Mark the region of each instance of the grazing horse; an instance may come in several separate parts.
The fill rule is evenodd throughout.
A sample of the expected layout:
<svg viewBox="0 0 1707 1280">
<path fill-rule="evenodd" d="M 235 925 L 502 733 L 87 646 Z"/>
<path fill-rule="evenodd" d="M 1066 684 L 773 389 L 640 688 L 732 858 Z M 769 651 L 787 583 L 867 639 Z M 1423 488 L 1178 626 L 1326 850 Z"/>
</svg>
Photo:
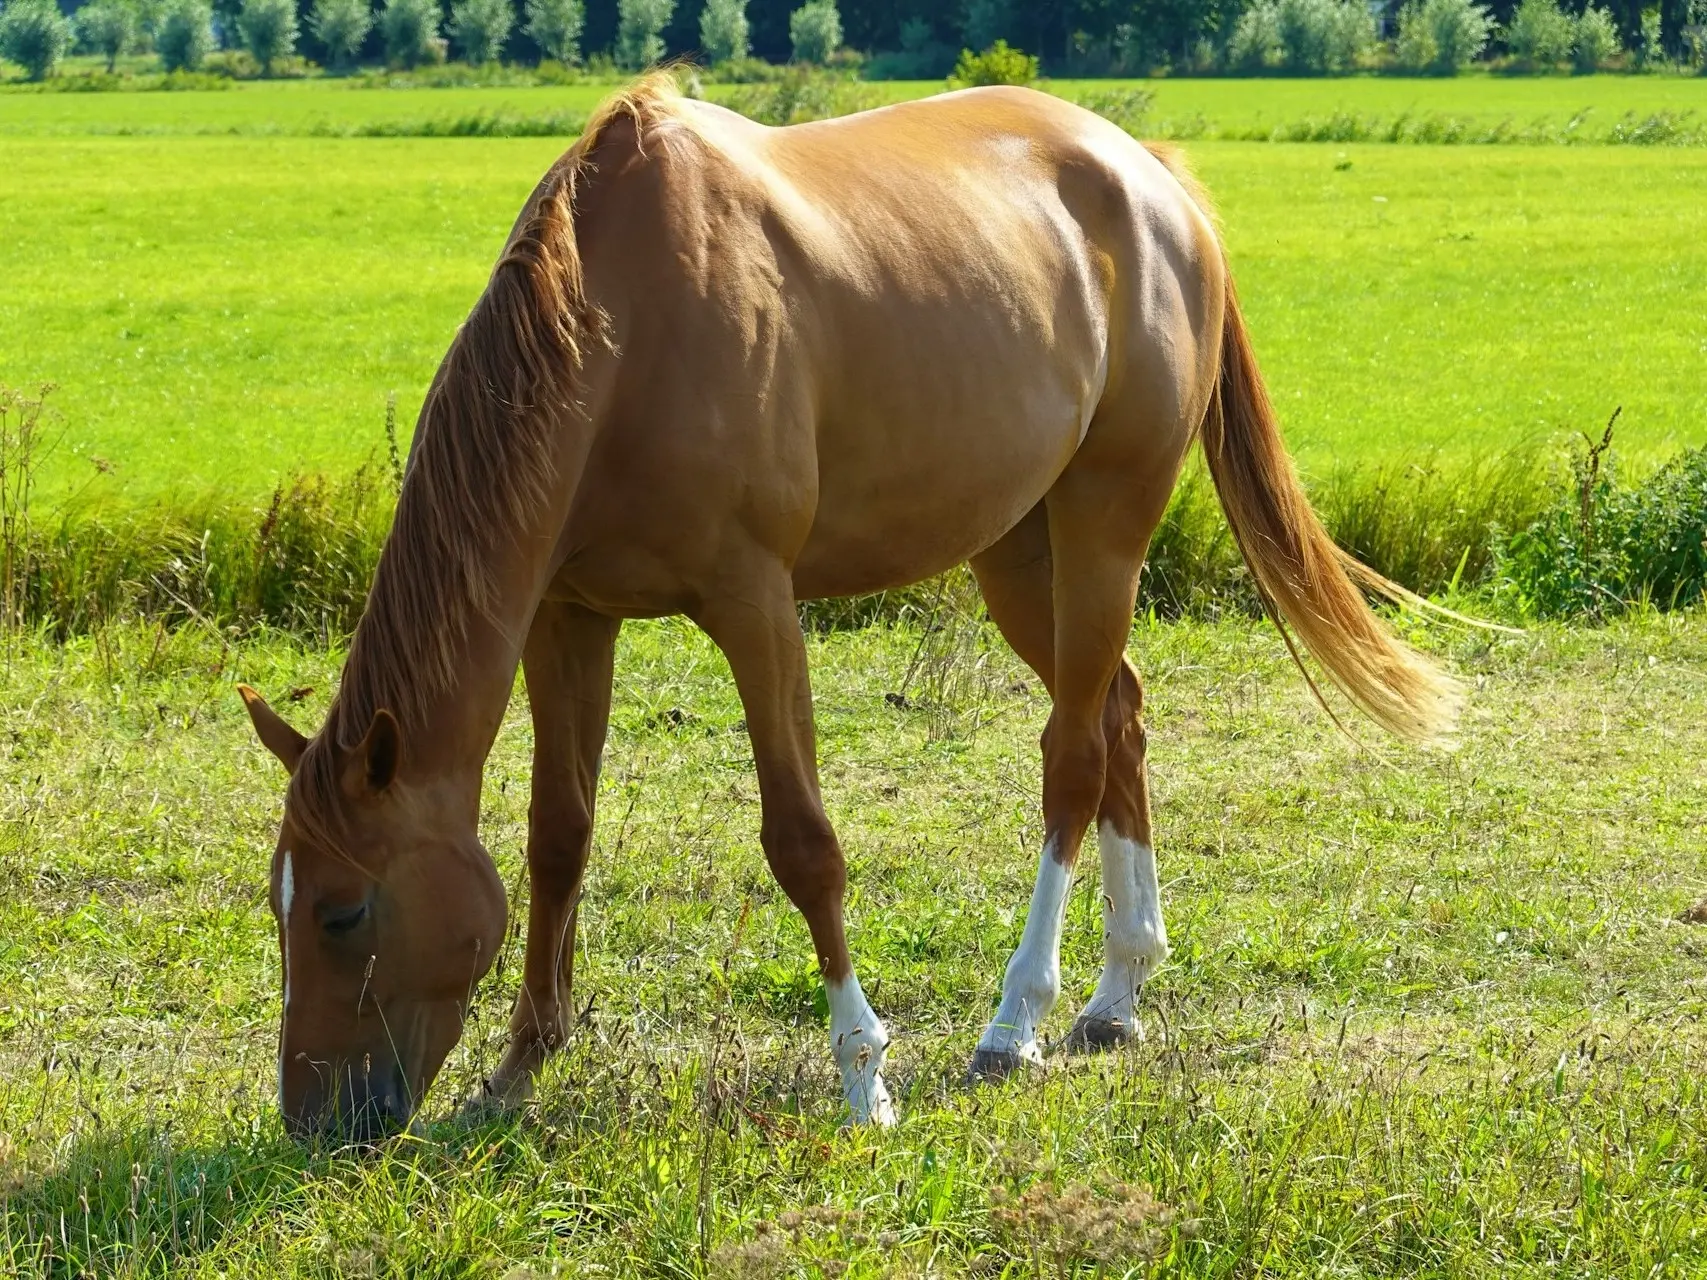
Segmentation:
<svg viewBox="0 0 1707 1280">
<path fill-rule="evenodd" d="M 517 1101 L 567 1032 L 576 907 L 588 856 L 620 620 L 684 613 L 725 653 L 742 699 L 762 797 L 761 845 L 773 873 L 808 924 L 828 997 L 830 1039 L 853 1118 L 883 1124 L 895 1118 L 882 1073 L 889 1036 L 860 989 L 843 930 L 844 859 L 820 797 L 810 684 L 796 601 L 892 589 L 969 561 L 992 619 L 1053 698 L 1043 748 L 1044 843 L 1028 920 L 971 1073 L 993 1077 L 1038 1060 L 1040 1027 L 1059 994 L 1058 944 L 1072 869 L 1093 823 L 1102 865 L 1106 966 L 1069 1039 L 1082 1050 L 1118 1044 L 1133 1034 L 1135 993 L 1168 953 L 1152 845 L 1139 675 L 1124 657 L 1141 565 L 1193 440 L 1200 435 L 1224 510 L 1270 613 L 1350 699 L 1390 731 L 1427 741 L 1451 728 L 1457 687 L 1392 635 L 1358 589 L 1398 590 L 1337 550 L 1310 509 L 1282 444 L 1205 202 L 1177 166 L 1087 110 L 1027 89 L 974 89 L 819 123 L 768 129 L 650 78 L 607 102 L 528 198 L 483 293 L 452 343 L 425 398 L 392 528 L 326 724 L 310 741 L 243 688 L 258 736 L 291 772 L 270 879 L 283 967 L 279 1100 L 291 1130 L 372 1137 L 408 1119 L 459 1037 L 471 992 L 497 956 L 506 924 L 505 892 L 476 830 L 483 771 L 521 664 L 536 734 L 527 855 L 531 887 L 523 978 L 506 1055 L 485 1089 Z"/>
</svg>

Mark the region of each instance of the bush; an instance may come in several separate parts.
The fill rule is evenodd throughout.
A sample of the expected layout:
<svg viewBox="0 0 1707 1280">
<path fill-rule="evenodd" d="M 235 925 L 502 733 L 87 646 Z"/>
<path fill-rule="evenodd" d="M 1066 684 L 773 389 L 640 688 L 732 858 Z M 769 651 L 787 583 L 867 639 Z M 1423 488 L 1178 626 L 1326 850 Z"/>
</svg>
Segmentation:
<svg viewBox="0 0 1707 1280">
<path fill-rule="evenodd" d="M 236 23 L 245 45 L 260 67 L 263 75 L 270 76 L 276 62 L 294 53 L 298 33 L 296 0 L 245 0 Z"/>
<path fill-rule="evenodd" d="M 105 57 L 107 74 L 114 74 L 117 57 L 130 49 L 137 37 L 137 20 L 135 10 L 123 0 L 96 0 L 77 12 L 76 25 L 85 47 Z"/>
<path fill-rule="evenodd" d="M 1233 69 L 1250 73 L 1258 72 L 1280 64 L 1282 53 L 1277 0 L 1258 0 L 1239 16 L 1228 44 L 1227 61 Z"/>
<path fill-rule="evenodd" d="M 331 65 L 341 69 L 350 67 L 359 56 L 373 21 L 368 0 L 316 0 L 310 19 L 310 26 L 316 38 L 324 45 Z"/>
<path fill-rule="evenodd" d="M 701 46 L 708 59 L 714 64 L 738 61 L 747 58 L 750 48 L 749 29 L 745 0 L 707 0 L 700 19 L 700 34 Z"/>
<path fill-rule="evenodd" d="M 794 11 L 790 16 L 789 26 L 793 61 L 821 65 L 827 63 L 842 43 L 843 34 L 840 15 L 834 0 L 809 0 L 806 4 Z"/>
<path fill-rule="evenodd" d="M 1592 73 L 1622 50 L 1612 17 L 1603 9 L 1591 7 L 1584 11 L 1575 24 L 1575 38 L 1572 51 L 1574 66 L 1579 73 Z"/>
<path fill-rule="evenodd" d="M 1494 25 L 1488 9 L 1472 0 L 1412 0 L 1401 10 L 1399 33 L 1395 48 L 1398 63 L 1407 70 L 1454 76 L 1477 57 L 1486 46 Z"/>
<path fill-rule="evenodd" d="M 1609 615 L 1643 602 L 1663 609 L 1682 608 L 1702 600 L 1707 590 L 1707 447 L 1685 451 L 1640 485 L 1619 485 L 1610 452 L 1611 426 L 1600 441 L 1575 462 L 1575 490 L 1497 549 L 1497 587 L 1530 616 Z"/>
<path fill-rule="evenodd" d="M 515 13 L 510 0 L 462 0 L 451 7 L 450 29 L 465 60 L 476 67 L 498 60 L 513 25 Z"/>
<path fill-rule="evenodd" d="M 584 26 L 585 15 L 582 0 L 527 0 L 525 32 L 546 57 L 566 66 L 578 63 L 580 59 L 580 43 Z"/>
<path fill-rule="evenodd" d="M 662 60 L 665 52 L 662 32 L 669 23 L 674 11 L 674 0 L 619 0 L 619 16 L 617 46 L 617 61 L 627 70 L 641 70 Z"/>
<path fill-rule="evenodd" d="M 214 47 L 210 7 L 202 0 L 173 0 L 160 19 L 155 38 L 155 48 L 167 73 L 198 70 Z"/>
<path fill-rule="evenodd" d="M 71 43 L 72 27 L 52 0 L 14 0 L 0 15 L 0 56 L 23 67 L 31 80 L 40 81 L 51 75 Z"/>
<path fill-rule="evenodd" d="M 781 80 L 773 84 L 755 84 L 743 86 L 724 99 L 724 105 L 760 123 L 779 126 L 846 115 L 878 105 L 877 94 L 867 86 L 836 75 L 802 66 L 789 67 Z"/>
<path fill-rule="evenodd" d="M 1550 67 L 1563 61 L 1570 55 L 1575 37 L 1574 23 L 1571 18 L 1560 10 L 1554 0 L 1523 0 L 1513 15 L 1505 34 L 1506 43 L 1513 56 L 1528 67 Z"/>
<path fill-rule="evenodd" d="M 975 54 L 970 50 L 963 51 L 950 79 L 952 84 L 962 87 L 989 85 L 1027 85 L 1036 80 L 1039 72 L 1038 59 L 1019 50 L 1010 48 L 1005 40 L 999 40 L 982 54 Z"/>
<path fill-rule="evenodd" d="M 379 20 L 388 62 L 393 65 L 410 68 L 435 60 L 435 43 L 438 39 L 441 16 L 438 0 L 387 0 Z"/>
<path fill-rule="evenodd" d="M 1282 64 L 1293 73 L 1321 75 L 1351 70 L 1373 45 L 1375 38 L 1374 23 L 1367 6 L 1360 0 L 1278 0 L 1276 22 Z"/>
</svg>

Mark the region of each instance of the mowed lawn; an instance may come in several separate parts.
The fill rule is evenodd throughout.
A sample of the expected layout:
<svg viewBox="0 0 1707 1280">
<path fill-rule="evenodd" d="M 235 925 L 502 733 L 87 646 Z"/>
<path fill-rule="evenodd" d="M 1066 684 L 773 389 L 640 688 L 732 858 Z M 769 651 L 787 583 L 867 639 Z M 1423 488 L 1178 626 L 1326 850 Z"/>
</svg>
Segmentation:
<svg viewBox="0 0 1707 1280">
<path fill-rule="evenodd" d="M 0 235 L 7 287 L 0 294 L 0 382 L 55 382 L 66 434 L 41 491 L 50 502 L 68 494 L 137 499 L 211 488 L 253 498 L 294 468 L 348 469 L 381 444 L 386 397 L 395 391 L 406 432 L 435 365 L 481 285 L 521 200 L 568 139 L 297 137 L 325 122 L 586 111 L 602 89 L 358 90 L 321 82 L 192 93 L 0 94 Z M 1219 201 L 1243 298 L 1294 446 L 1309 464 L 1488 451 L 1596 428 L 1620 405 L 1623 452 L 1646 461 L 1707 437 L 1707 311 L 1699 303 L 1707 262 L 1707 148 L 1301 145 L 1203 142 L 1186 147 Z M 1156 102 L 1240 119 L 1272 112 L 1452 110 L 1567 116 L 1580 107 L 1689 110 L 1701 87 L 1692 81 L 1601 77 L 1536 81 L 1159 82 Z M 878 93 L 923 92 L 924 86 L 878 86 Z M 240 136 L 198 136 L 219 126 Z M 143 136 L 98 136 L 125 127 Z"/>
<path fill-rule="evenodd" d="M 1138 626 L 1131 651 L 1147 672 L 1160 862 L 1174 957 L 1144 993 L 1145 1044 L 1094 1062 L 1056 1056 L 1046 1076 L 968 1091 L 960 1077 L 1022 927 L 1040 839 L 1036 740 L 1047 700 L 996 639 L 874 630 L 813 640 L 825 796 L 850 858 L 852 951 L 895 1038 L 891 1077 L 903 1118 L 894 1134 L 843 1131 L 807 933 L 764 869 L 748 744 L 725 664 L 686 623 L 632 624 L 624 634 L 577 971 L 582 1027 L 524 1116 L 470 1127 L 447 1118 L 498 1057 L 521 954 L 513 936 L 415 1136 L 373 1154 L 298 1151 L 282 1137 L 273 1098 L 280 970 L 265 881 L 283 775 L 253 740 L 230 683 L 252 679 L 306 727 L 322 718 L 340 655 L 212 635 L 116 629 L 60 649 L 9 650 L 0 803 L 0 1261 L 9 1276 L 781 1276 L 764 1256 L 850 1260 L 853 1276 L 1149 1275 L 1130 1251 L 1103 1272 L 1076 1255 L 1083 1213 L 1046 1201 L 1027 1224 L 1001 1218 L 997 1199 L 1040 1182 L 1083 1183 L 1104 1203 L 1142 1182 L 1175 1216 L 1156 1238 L 1170 1275 L 1697 1276 L 1707 1244 L 1707 925 L 1679 919 L 1707 890 L 1707 620 L 1700 614 L 1446 642 L 1473 695 L 1459 752 L 1358 749 L 1315 711 L 1274 633 L 1255 624 Z M 518 701 L 488 771 L 482 828 L 520 913 L 530 731 Z M 1068 908 L 1057 1038 L 1095 981 L 1101 954 L 1094 856 Z M 790 1239 L 787 1214 L 817 1206 L 822 1223 Z"/>
</svg>

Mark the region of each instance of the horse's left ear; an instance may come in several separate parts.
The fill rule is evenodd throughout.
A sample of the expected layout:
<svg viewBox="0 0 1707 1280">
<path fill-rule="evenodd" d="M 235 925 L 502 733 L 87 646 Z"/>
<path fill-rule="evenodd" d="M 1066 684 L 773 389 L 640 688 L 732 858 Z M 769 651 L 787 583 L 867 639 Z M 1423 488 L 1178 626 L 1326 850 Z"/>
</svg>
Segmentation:
<svg viewBox="0 0 1707 1280">
<path fill-rule="evenodd" d="M 397 720 L 390 711 L 382 708 L 376 712 L 364 738 L 351 754 L 344 767 L 343 782 L 345 792 L 353 798 L 378 795 L 386 791 L 396 776 L 401 754 L 401 731 Z"/>
<path fill-rule="evenodd" d="M 249 686 L 240 684 L 237 689 L 246 706 L 260 741 L 284 766 L 288 772 L 293 774 L 308 743 L 306 738 L 274 712 L 258 692 Z"/>
</svg>

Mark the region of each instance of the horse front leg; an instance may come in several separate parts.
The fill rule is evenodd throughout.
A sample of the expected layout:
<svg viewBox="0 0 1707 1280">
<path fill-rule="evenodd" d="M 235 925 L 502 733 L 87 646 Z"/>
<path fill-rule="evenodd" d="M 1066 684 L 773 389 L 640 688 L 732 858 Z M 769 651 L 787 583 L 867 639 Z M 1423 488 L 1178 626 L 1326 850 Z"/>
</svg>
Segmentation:
<svg viewBox="0 0 1707 1280">
<path fill-rule="evenodd" d="M 761 843 L 768 862 L 782 889 L 803 915 L 811 933 L 829 1004 L 831 1046 L 841 1074 L 844 1097 L 856 1123 L 893 1124 L 896 1115 L 882 1076 L 889 1036 L 870 1006 L 853 971 L 844 931 L 845 860 L 822 804 L 816 763 L 813 712 L 805 648 L 787 568 L 772 562 L 744 576 L 739 590 L 705 604 L 695 618 L 727 657 L 744 706 L 763 801 Z"/>
<path fill-rule="evenodd" d="M 621 623 L 575 606 L 545 601 L 539 607 L 524 647 L 523 664 L 535 738 L 527 856 L 530 882 L 530 903 L 522 986 L 512 1015 L 510 1041 L 503 1063 L 485 1086 L 487 1095 L 509 1106 L 531 1096 L 534 1078 L 546 1058 L 563 1044 L 572 1014 L 571 995 L 577 906 L 591 845 L 597 781 L 610 710 L 615 639 Z"/>
</svg>

